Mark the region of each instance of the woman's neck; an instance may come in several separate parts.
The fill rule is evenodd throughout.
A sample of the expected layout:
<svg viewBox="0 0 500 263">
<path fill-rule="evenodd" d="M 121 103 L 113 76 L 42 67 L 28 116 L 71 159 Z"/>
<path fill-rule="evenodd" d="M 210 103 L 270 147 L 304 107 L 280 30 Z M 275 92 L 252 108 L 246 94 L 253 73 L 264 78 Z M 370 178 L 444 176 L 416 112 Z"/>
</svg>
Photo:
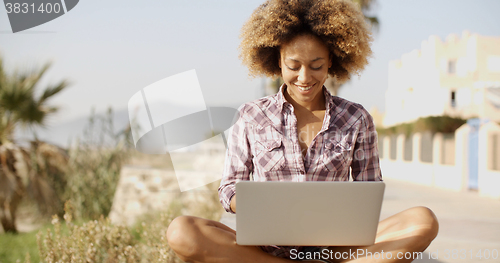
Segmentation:
<svg viewBox="0 0 500 263">
<path fill-rule="evenodd" d="M 325 97 L 323 92 L 319 93 L 318 96 L 311 101 L 302 101 L 294 100 L 288 93 L 286 89 L 283 91 L 283 95 L 284 95 L 286 100 L 293 106 L 295 111 L 308 111 L 310 112 L 324 110 L 326 109 L 325 104 Z"/>
</svg>

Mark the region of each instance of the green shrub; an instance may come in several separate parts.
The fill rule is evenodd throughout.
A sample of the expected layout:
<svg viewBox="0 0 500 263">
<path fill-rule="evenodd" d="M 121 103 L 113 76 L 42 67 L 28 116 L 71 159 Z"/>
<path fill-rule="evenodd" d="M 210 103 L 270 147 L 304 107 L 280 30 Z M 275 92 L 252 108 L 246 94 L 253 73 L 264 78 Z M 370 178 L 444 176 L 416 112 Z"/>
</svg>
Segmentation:
<svg viewBox="0 0 500 263">
<path fill-rule="evenodd" d="M 107 216 L 110 212 L 115 191 L 117 186 L 122 165 L 129 157 L 129 139 L 130 132 L 124 131 L 116 133 L 113 128 L 112 115 L 112 110 L 109 108 L 107 116 L 99 116 L 92 113 L 90 118 L 88 126 L 85 130 L 83 140 L 77 140 L 71 148 L 69 152 L 70 159 L 68 165 L 67 186 L 64 200 L 70 200 L 74 206 L 75 210 L 75 217 L 82 219 L 97 219 L 102 215 Z"/>
<path fill-rule="evenodd" d="M 68 205 L 64 216 L 68 230 L 67 236 L 61 232 L 61 224 L 58 217 L 54 216 L 52 222 L 54 226 L 54 231 L 47 229 L 45 236 L 40 231 L 37 237 L 38 246 L 42 262 L 140 262 L 135 240 L 125 226 L 115 226 L 110 223 L 109 219 L 102 218 L 98 220 L 89 221 L 80 226 L 72 224 L 71 210 Z"/>
<path fill-rule="evenodd" d="M 76 210 L 67 201 L 65 208 L 64 221 L 60 222 L 57 216 L 52 217 L 52 227 L 46 227 L 35 236 L 34 232 L 27 235 L 3 235 L 4 239 L 0 238 L 0 261 L 7 262 L 13 262 L 24 257 L 26 262 L 124 262 L 129 263 L 156 262 L 177 263 L 181 262 L 167 244 L 166 237 L 166 230 L 172 220 L 182 214 L 188 214 L 214 220 L 219 220 L 223 210 L 218 200 L 217 187 L 220 182 L 215 182 L 209 185 L 203 202 L 187 202 L 181 198 L 175 199 L 165 211 L 142 216 L 132 228 L 121 225 L 115 225 L 103 216 L 96 220 L 73 223 L 74 214 Z M 2 242 L 15 244 L 3 253 L 9 253 L 9 256 L 2 256 Z M 14 240 L 22 237 L 27 239 Z M 38 245 L 39 252 L 35 251 Z M 26 252 L 30 255 L 25 258 Z"/>
<path fill-rule="evenodd" d="M 109 220 L 102 217 L 97 220 L 89 221 L 81 225 L 73 224 L 72 218 L 73 209 L 68 201 L 66 204 L 64 217 L 67 229 L 65 232 L 58 217 L 54 216 L 52 221 L 53 229 L 48 228 L 44 234 L 41 230 L 37 236 L 40 259 L 41 262 L 71 262 L 80 263 L 94 262 L 139 263 L 182 263 L 168 245 L 166 238 L 167 228 L 173 219 L 181 214 L 185 207 L 182 203 L 174 201 L 166 212 L 143 216 L 142 220 L 130 229 L 122 225 L 113 225 Z M 185 212 L 210 219 L 219 219 L 222 212 L 221 206 L 216 199 L 217 192 L 211 190 L 206 202 L 194 204 Z M 25 262 L 30 262 L 28 257 Z"/>
<path fill-rule="evenodd" d="M 385 135 L 404 134 L 407 136 L 419 132 L 443 133 L 453 133 L 461 126 L 466 123 L 466 120 L 461 118 L 446 116 L 429 116 L 431 117 L 420 118 L 416 121 L 411 123 L 405 123 L 390 127 L 387 128 L 377 129 L 377 132 L 381 135 Z"/>
</svg>

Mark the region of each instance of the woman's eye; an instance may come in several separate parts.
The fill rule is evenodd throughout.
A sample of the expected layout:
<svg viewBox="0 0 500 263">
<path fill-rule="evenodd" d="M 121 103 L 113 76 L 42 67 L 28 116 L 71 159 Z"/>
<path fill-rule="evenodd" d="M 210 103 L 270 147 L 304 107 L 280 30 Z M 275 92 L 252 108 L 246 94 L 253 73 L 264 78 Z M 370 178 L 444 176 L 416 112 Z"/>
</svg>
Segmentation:
<svg viewBox="0 0 500 263">
<path fill-rule="evenodd" d="M 288 69 L 293 71 L 297 71 L 300 70 L 300 67 L 292 68 L 294 67 L 287 66 Z M 318 70 L 322 69 L 323 65 L 322 65 L 318 67 L 309 67 L 313 70 Z"/>
</svg>

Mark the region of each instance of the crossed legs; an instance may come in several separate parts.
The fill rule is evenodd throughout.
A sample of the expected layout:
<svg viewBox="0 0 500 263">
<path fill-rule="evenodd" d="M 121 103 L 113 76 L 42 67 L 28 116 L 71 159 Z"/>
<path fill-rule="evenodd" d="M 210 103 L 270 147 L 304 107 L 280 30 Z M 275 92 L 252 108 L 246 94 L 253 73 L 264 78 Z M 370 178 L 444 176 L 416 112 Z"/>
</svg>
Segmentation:
<svg viewBox="0 0 500 263">
<path fill-rule="evenodd" d="M 202 262 L 239 263 L 252 262 L 266 263 L 295 262 L 291 260 L 275 257 L 263 252 L 260 248 L 252 246 L 241 246 L 236 244 L 236 232 L 222 223 L 206 219 L 188 216 L 182 216 L 173 220 L 167 231 L 167 238 L 170 246 L 182 261 L 195 263 Z M 414 259 L 397 259 L 396 255 L 400 254 L 424 251 L 436 236 L 438 231 L 438 222 L 432 211 L 424 207 L 414 207 L 387 218 L 379 223 L 375 245 L 363 247 L 329 247 L 333 253 L 361 249 L 366 252 L 389 252 L 393 255 L 393 259 L 381 258 L 377 259 L 369 258 L 361 258 L 332 261 L 330 262 L 412 262 Z"/>
<path fill-rule="evenodd" d="M 173 249 L 180 259 L 186 262 L 232 262 L 251 263 L 260 262 L 264 263 L 269 262 L 289 262 L 292 260 L 282 259 L 278 258 L 265 253 L 259 247 L 249 246 L 241 246 L 236 244 L 236 232 L 222 223 L 206 219 L 188 216 L 180 216 L 173 220 L 167 231 L 167 237 L 169 245 Z"/>
<path fill-rule="evenodd" d="M 371 246 L 361 247 L 328 247 L 333 253 L 338 252 L 356 251 L 360 249 L 362 253 L 357 254 L 358 257 L 362 254 L 372 256 L 353 259 L 341 260 L 331 260 L 331 262 L 388 262 L 412 262 L 419 255 L 413 252 L 422 252 L 427 248 L 437 235 L 439 227 L 437 219 L 433 212 L 429 209 L 424 207 L 414 207 L 394 215 L 379 222 L 375 244 Z M 384 258 L 384 259 L 373 256 L 378 252 L 380 257 L 383 250 L 385 258 L 391 254 L 392 259 Z"/>
</svg>

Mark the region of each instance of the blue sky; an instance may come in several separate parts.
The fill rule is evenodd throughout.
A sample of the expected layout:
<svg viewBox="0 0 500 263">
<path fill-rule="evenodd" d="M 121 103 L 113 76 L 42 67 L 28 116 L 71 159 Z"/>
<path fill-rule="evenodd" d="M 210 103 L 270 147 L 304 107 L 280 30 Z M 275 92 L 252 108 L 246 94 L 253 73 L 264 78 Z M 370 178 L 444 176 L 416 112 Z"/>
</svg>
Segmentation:
<svg viewBox="0 0 500 263">
<path fill-rule="evenodd" d="M 207 105 L 236 106 L 261 96 L 262 79 L 248 79 L 247 72 L 238 58 L 239 31 L 244 22 L 262 1 L 248 0 L 244 1 L 224 0 L 151 1 L 110 0 L 104 1 L 84 0 L 64 16 L 39 26 L 16 34 L 11 33 L 6 11 L 0 9 L 0 53 L 8 70 L 38 68 L 45 62 L 52 61 L 52 66 L 42 84 L 65 79 L 71 81 L 71 86 L 52 100 L 52 104 L 60 106 L 61 110 L 50 122 L 54 124 L 89 114 L 92 106 L 98 111 L 103 111 L 110 105 L 116 110 L 126 108 L 129 98 L 144 87 L 166 77 L 192 69 L 196 69 Z M 465 30 L 483 35 L 500 35 L 500 0 L 466 0 L 377 0 L 373 12 L 380 18 L 380 30 L 375 35 L 373 46 L 374 56 L 366 70 L 341 89 L 340 96 L 362 104 L 369 109 L 375 106 L 383 111 L 387 86 L 388 62 L 420 47 L 421 42 L 431 35 L 438 35 L 443 39 L 450 33 L 460 34 Z"/>
</svg>

